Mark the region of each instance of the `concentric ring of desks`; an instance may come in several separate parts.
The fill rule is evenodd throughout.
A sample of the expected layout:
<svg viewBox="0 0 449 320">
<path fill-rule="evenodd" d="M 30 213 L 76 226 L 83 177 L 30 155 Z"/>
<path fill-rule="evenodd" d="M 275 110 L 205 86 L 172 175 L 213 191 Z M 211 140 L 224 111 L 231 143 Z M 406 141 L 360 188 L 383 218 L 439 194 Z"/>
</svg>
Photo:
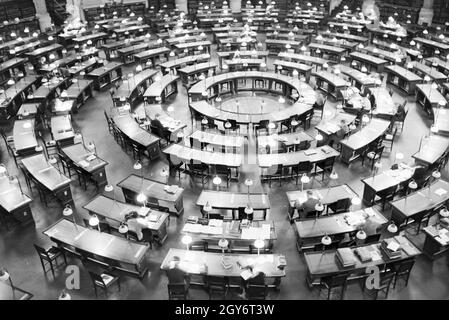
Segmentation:
<svg viewBox="0 0 449 320">
<path fill-rule="evenodd" d="M 238 123 L 242 124 L 257 123 L 266 120 L 273 122 L 278 122 L 286 120 L 293 116 L 301 115 L 311 110 L 315 100 L 315 92 L 309 85 L 297 79 L 283 75 L 256 71 L 250 71 L 246 72 L 238 72 L 226 73 L 204 79 L 192 86 L 189 91 L 189 100 L 199 97 L 204 98 L 202 95 L 204 91 L 208 92 L 207 98 L 209 99 L 215 96 L 221 84 L 232 82 L 234 84 L 235 92 L 239 91 L 237 84 L 238 80 L 242 79 L 252 81 L 251 88 L 246 87 L 241 89 L 248 91 L 252 91 L 261 90 L 270 93 L 278 94 L 291 99 L 295 90 L 302 97 L 292 105 L 281 110 L 267 114 L 245 114 L 220 110 L 210 104 L 206 100 L 201 101 L 191 102 L 190 107 L 199 113 L 207 117 L 220 121 L 234 120 Z M 254 84 L 256 80 L 269 81 L 268 88 L 257 88 Z M 277 83 L 282 85 L 282 92 L 272 89 L 272 83 Z M 212 96 L 210 91 L 212 89 Z"/>
</svg>

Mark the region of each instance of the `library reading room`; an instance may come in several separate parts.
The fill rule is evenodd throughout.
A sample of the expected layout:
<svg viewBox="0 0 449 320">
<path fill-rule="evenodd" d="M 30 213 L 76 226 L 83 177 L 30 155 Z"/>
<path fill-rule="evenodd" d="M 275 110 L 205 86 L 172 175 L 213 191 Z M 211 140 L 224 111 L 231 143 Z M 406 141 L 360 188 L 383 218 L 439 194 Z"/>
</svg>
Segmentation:
<svg viewBox="0 0 449 320">
<path fill-rule="evenodd" d="M 449 0 L 0 0 L 0 246 L 0 300 L 420 300 L 449 300 Z"/>
</svg>

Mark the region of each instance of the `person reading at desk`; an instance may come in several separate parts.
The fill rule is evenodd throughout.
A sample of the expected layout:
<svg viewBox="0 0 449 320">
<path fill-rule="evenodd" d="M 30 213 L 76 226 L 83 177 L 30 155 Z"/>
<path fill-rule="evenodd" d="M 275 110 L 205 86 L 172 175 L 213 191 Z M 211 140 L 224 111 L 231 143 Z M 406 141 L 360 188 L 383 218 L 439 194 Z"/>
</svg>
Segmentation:
<svg viewBox="0 0 449 320">
<path fill-rule="evenodd" d="M 127 223 L 129 230 L 135 233 L 137 237 L 138 241 L 143 241 L 150 242 L 151 239 L 144 239 L 144 236 L 143 229 L 147 229 L 147 225 L 144 219 L 140 217 L 136 211 L 132 211 L 125 215 L 125 222 Z"/>
<path fill-rule="evenodd" d="M 315 88 L 316 96 L 316 101 L 313 106 L 313 109 L 323 110 L 324 109 L 325 101 L 326 103 L 326 98 L 322 93 L 318 91 L 318 88 Z"/>
<path fill-rule="evenodd" d="M 307 218 L 310 213 L 314 213 L 316 210 L 315 211 L 315 207 L 319 202 L 319 200 L 315 197 L 314 196 L 313 191 L 307 189 L 306 194 L 307 198 L 306 201 L 301 203 L 299 200 L 296 200 L 295 205 L 296 209 L 298 213 L 298 217 L 300 220 L 303 219 Z M 294 219 L 294 217 L 291 218 Z"/>
<path fill-rule="evenodd" d="M 151 127 L 155 128 L 161 132 L 164 130 L 164 127 L 159 119 L 160 118 L 160 114 L 158 113 L 156 113 L 155 118 L 151 120 Z"/>
<path fill-rule="evenodd" d="M 190 281 L 188 276 L 180 267 L 180 258 L 177 256 L 173 256 L 172 260 L 169 263 L 169 269 L 165 270 L 168 278 L 169 284 L 184 284 L 188 289 L 189 283 Z"/>
<path fill-rule="evenodd" d="M 340 143 L 340 141 L 344 139 L 346 135 L 350 132 L 349 126 L 347 124 L 345 119 L 342 119 L 339 124 L 338 123 L 339 128 L 335 133 L 330 141 L 329 145 L 333 147 L 334 143 Z"/>
</svg>

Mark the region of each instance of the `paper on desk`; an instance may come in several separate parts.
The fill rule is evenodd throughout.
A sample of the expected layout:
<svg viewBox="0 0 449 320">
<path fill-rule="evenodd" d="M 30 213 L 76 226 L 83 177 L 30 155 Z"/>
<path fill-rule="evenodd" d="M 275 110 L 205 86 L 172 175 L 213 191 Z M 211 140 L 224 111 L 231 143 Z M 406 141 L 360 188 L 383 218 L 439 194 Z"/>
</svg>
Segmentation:
<svg viewBox="0 0 449 320">
<path fill-rule="evenodd" d="M 149 221 L 152 222 L 156 222 L 158 221 L 160 216 L 156 214 L 150 214 L 148 218 Z"/>
<path fill-rule="evenodd" d="M 209 222 L 209 226 L 214 227 L 219 227 L 221 228 L 223 224 L 223 220 L 217 219 L 210 219 Z"/>
<path fill-rule="evenodd" d="M 91 161 L 97 158 L 96 157 L 96 156 L 92 154 L 93 155 L 90 155 L 87 157 L 86 158 L 87 161 Z"/>
<path fill-rule="evenodd" d="M 89 165 L 89 163 L 87 161 L 83 160 L 78 163 L 83 167 L 88 167 Z"/>
<path fill-rule="evenodd" d="M 376 213 L 372 207 L 368 208 L 365 208 L 364 212 L 365 210 L 365 212 L 368 216 L 369 217 L 377 216 L 376 215 Z"/>
<path fill-rule="evenodd" d="M 445 195 L 447 192 L 448 191 L 442 188 L 437 188 L 439 189 L 435 190 L 435 194 L 437 194 L 439 196 Z"/>
<path fill-rule="evenodd" d="M 377 261 L 382 259 L 381 255 L 376 251 L 371 251 L 370 254 L 373 261 Z"/>
<path fill-rule="evenodd" d="M 243 279 L 246 280 L 247 280 L 252 277 L 253 274 L 252 273 L 250 270 L 246 269 L 247 270 L 242 271 L 242 273 L 240 274 Z"/>
</svg>

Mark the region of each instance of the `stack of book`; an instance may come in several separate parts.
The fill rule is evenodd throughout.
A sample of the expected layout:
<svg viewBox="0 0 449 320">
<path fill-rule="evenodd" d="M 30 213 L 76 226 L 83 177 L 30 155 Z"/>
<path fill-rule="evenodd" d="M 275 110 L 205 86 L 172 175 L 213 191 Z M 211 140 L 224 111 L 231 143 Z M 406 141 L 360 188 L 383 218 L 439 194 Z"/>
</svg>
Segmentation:
<svg viewBox="0 0 449 320">
<path fill-rule="evenodd" d="M 367 247 L 359 247 L 355 249 L 355 252 L 361 261 L 365 263 L 366 262 L 368 262 L 372 260 L 372 257 Z"/>
<path fill-rule="evenodd" d="M 381 243 L 380 250 L 390 259 L 396 259 L 401 257 L 401 247 L 399 243 L 392 238 L 388 238 L 390 239 L 384 239 Z"/>
<path fill-rule="evenodd" d="M 337 260 L 339 261 L 344 268 L 353 266 L 356 264 L 356 260 L 353 251 L 349 248 L 338 248 L 336 254 Z"/>
</svg>

